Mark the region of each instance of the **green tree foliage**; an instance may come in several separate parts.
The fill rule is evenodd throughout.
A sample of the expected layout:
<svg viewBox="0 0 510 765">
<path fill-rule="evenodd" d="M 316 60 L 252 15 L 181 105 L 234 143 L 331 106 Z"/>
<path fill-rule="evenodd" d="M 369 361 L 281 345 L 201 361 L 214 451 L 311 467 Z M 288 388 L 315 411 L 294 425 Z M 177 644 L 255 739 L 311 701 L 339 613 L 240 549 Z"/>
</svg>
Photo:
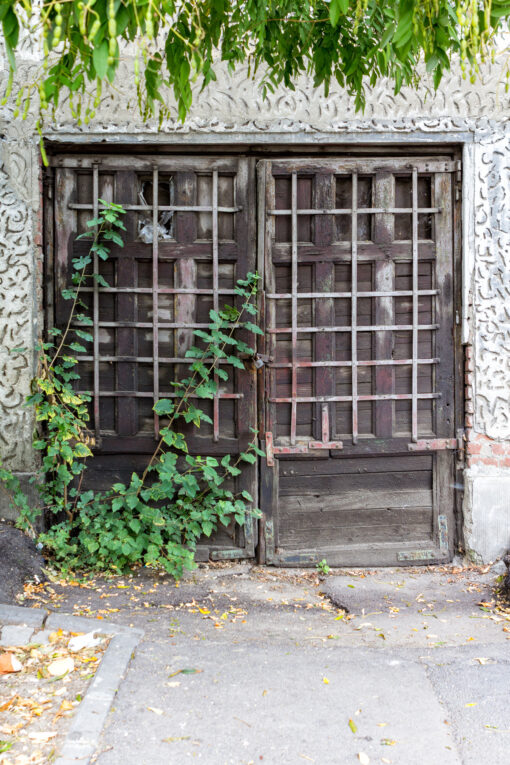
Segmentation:
<svg viewBox="0 0 510 765">
<path fill-rule="evenodd" d="M 192 83 L 197 80 L 205 87 L 215 79 L 214 68 L 221 59 L 233 69 L 247 61 L 252 75 L 260 73 L 264 90 L 271 90 L 281 83 L 292 90 L 299 75 L 306 72 L 327 91 L 333 78 L 353 95 L 358 109 L 364 106 L 364 86 L 386 76 L 393 81 L 396 92 L 405 84 L 415 85 L 420 75 L 419 62 L 423 59 L 436 87 L 454 55 L 459 54 L 466 76 L 476 77 L 480 62 L 495 54 L 495 36 L 506 23 L 510 13 L 510 0 L 305 0 L 272 0 L 263 4 L 260 0 L 41 0 L 1 0 L 0 17 L 10 69 L 8 96 L 14 87 L 18 113 L 27 114 L 33 95 L 38 92 L 41 113 L 54 110 L 62 96 L 69 96 L 75 119 L 87 123 L 93 116 L 104 88 L 114 85 L 121 61 L 129 66 L 137 89 L 140 111 L 145 119 L 168 116 L 166 89 L 174 92 L 179 119 L 184 119 L 192 102 Z M 32 82 L 15 83 L 17 49 L 24 34 L 42 46 L 42 66 Z"/>
</svg>

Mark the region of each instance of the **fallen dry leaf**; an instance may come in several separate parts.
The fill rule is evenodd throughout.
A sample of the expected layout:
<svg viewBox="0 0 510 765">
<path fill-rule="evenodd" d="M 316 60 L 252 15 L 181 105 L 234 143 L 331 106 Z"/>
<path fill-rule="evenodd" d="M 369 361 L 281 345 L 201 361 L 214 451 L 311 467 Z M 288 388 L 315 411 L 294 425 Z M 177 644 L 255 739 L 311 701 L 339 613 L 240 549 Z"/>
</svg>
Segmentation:
<svg viewBox="0 0 510 765">
<path fill-rule="evenodd" d="M 14 673 L 21 671 L 22 667 L 21 663 L 13 654 L 9 653 L 4 653 L 0 655 L 0 675 Z"/>
<path fill-rule="evenodd" d="M 38 743 L 43 743 L 49 740 L 57 735 L 57 731 L 44 731 L 40 732 L 29 732 L 27 737 Z"/>
<path fill-rule="evenodd" d="M 362 765 L 370 765 L 370 760 L 367 754 L 363 752 L 359 752 L 357 756 L 358 756 L 358 759 L 361 764 Z"/>
<path fill-rule="evenodd" d="M 54 677 L 58 677 L 66 674 L 70 672 L 74 671 L 75 667 L 74 660 L 70 657 L 65 657 L 67 658 L 58 659 L 52 662 L 47 666 L 47 670 L 50 675 Z"/>
</svg>

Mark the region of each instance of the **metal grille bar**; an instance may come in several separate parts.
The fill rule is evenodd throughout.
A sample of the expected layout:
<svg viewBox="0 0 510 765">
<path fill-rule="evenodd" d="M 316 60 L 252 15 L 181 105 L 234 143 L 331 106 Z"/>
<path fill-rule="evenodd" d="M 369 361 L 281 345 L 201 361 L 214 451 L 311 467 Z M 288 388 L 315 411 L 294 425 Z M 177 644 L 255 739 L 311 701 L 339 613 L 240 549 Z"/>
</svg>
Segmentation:
<svg viewBox="0 0 510 765">
<path fill-rule="evenodd" d="M 414 329 L 416 325 L 411 324 L 407 325 L 357 325 L 357 332 L 372 331 L 383 331 L 387 330 L 402 331 L 410 331 Z M 301 333 L 326 332 L 350 332 L 354 329 L 350 326 L 337 326 L 333 327 L 324 326 L 320 327 L 297 327 L 294 332 Z M 289 334 L 293 331 L 292 327 L 279 328 L 269 328 L 267 331 L 274 334 Z M 417 325 L 416 330 L 427 330 L 438 329 L 439 324 L 427 324 L 425 325 Z"/>
<path fill-rule="evenodd" d="M 160 294 L 177 294 L 175 295 L 187 294 L 214 295 L 213 289 L 175 288 L 169 288 L 158 286 L 155 291 Z M 153 288 L 149 287 L 144 288 L 140 287 L 134 288 L 107 288 L 99 287 L 99 293 L 122 294 L 154 294 Z M 236 294 L 233 289 L 218 289 L 217 294 L 232 295 Z M 79 291 L 84 292 L 93 292 L 93 288 L 88 288 L 84 287 Z"/>
<path fill-rule="evenodd" d="M 293 171 L 292 176 L 291 199 L 292 212 L 291 227 L 292 242 L 291 257 L 291 271 L 292 291 L 291 295 L 292 305 L 291 309 L 292 333 L 292 370 L 291 389 L 292 393 L 291 404 L 291 426 L 290 441 L 291 445 L 295 445 L 296 439 L 297 409 L 297 370 L 296 366 L 297 356 L 297 325 L 298 321 L 297 308 L 298 274 L 297 251 L 298 232 L 297 229 L 297 173 Z"/>
<path fill-rule="evenodd" d="M 418 173 L 416 168 L 413 168 L 412 177 L 412 287 L 413 315 L 412 322 L 413 326 L 412 331 L 412 431 L 411 441 L 416 442 L 418 437 L 418 378 L 417 374 L 418 370 L 417 360 L 418 356 Z"/>
<path fill-rule="evenodd" d="M 159 198 L 159 178 L 157 165 L 153 169 L 153 214 L 152 225 L 153 229 L 152 256 L 152 293 L 153 315 L 153 401 L 155 406 L 159 398 L 159 330 L 158 325 L 159 305 L 158 300 L 159 264 L 158 255 L 159 239 L 158 232 L 159 224 L 158 220 L 159 216 L 158 204 Z M 154 433 L 155 439 L 159 439 L 159 416 L 154 411 Z"/>
<path fill-rule="evenodd" d="M 218 293 L 219 285 L 218 242 L 219 242 L 218 229 L 218 171 L 213 169 L 212 178 L 212 235 L 213 277 L 213 308 L 216 313 L 219 309 Z M 216 390 L 213 401 L 213 441 L 217 442 L 219 438 L 219 406 L 218 383 L 218 377 L 215 371 L 214 376 L 214 380 L 216 384 Z"/>
<path fill-rule="evenodd" d="M 270 397 L 268 400 L 274 403 L 290 403 L 294 400 L 298 403 L 319 403 L 324 402 L 359 401 L 400 400 L 411 400 L 413 396 L 412 394 L 357 394 L 355 399 L 353 396 L 323 396 L 297 397 L 294 399 L 291 397 Z M 421 400 L 432 399 L 440 398 L 441 393 L 421 393 L 416 395 L 416 398 Z"/>
<path fill-rule="evenodd" d="M 153 398 L 153 391 L 116 391 L 100 390 L 98 395 L 101 397 L 124 397 Z M 240 399 L 244 397 L 244 394 L 238 393 L 218 393 L 218 398 L 223 399 Z M 160 395 L 166 398 L 178 398 L 183 394 L 172 392 L 160 391 Z M 78 390 L 77 393 L 81 395 L 84 394 L 90 395 L 90 391 L 82 390 Z M 201 396 L 190 394 L 189 398 L 194 398 L 204 400 Z"/>
<path fill-rule="evenodd" d="M 345 208 L 338 209 L 330 208 L 303 208 L 295 210 L 297 215 L 351 215 L 355 213 L 355 208 L 353 203 L 353 209 Z M 414 208 L 393 208 L 379 207 L 367 208 L 363 207 L 356 211 L 359 214 L 411 214 Z M 268 214 L 278 216 L 292 215 L 292 210 L 281 209 L 268 210 Z M 433 207 L 417 208 L 417 213 L 441 213 L 441 208 Z"/>
<path fill-rule="evenodd" d="M 392 291 L 377 291 L 362 291 L 358 292 L 358 298 L 369 297 L 402 297 L 411 296 L 414 294 L 412 290 Z M 348 292 L 310 292 L 308 293 L 298 293 L 296 297 L 303 299 L 340 298 L 346 298 L 350 299 L 352 293 Z M 291 293 L 272 293 L 264 295 L 266 298 L 275 299 L 289 299 L 292 297 Z M 418 296 L 434 296 L 439 294 L 439 290 L 418 290 Z"/>
<path fill-rule="evenodd" d="M 94 427 L 97 442 L 100 434 L 100 415 L 99 396 L 100 392 L 99 365 L 99 285 L 97 279 L 94 279 L 93 288 L 93 353 L 94 357 L 93 364 L 93 382 L 94 396 L 93 401 Z M 93 201 L 93 218 L 97 219 L 99 212 L 99 168 L 97 163 L 93 164 L 93 181 L 92 185 Z M 94 251 L 93 260 L 93 273 L 98 275 L 99 267 L 99 261 L 97 253 Z M 98 228 L 97 223 L 94 227 L 95 236 L 97 236 Z"/>
<path fill-rule="evenodd" d="M 168 211 L 175 212 L 186 212 L 211 213 L 214 211 L 212 206 L 204 205 L 159 205 L 146 205 L 124 204 L 123 209 L 127 211 L 135 211 L 150 212 L 156 206 L 159 212 L 164 212 Z M 243 211 L 242 206 L 232 207 L 223 207 L 217 206 L 217 213 L 234 213 Z M 71 209 L 80 210 L 93 210 L 93 205 L 78 203 L 71 203 L 67 206 Z M 106 209 L 104 205 L 98 204 L 98 210 Z"/>
<path fill-rule="evenodd" d="M 357 366 L 389 366 L 412 365 L 412 359 L 392 359 L 370 360 L 357 360 Z M 300 368 L 319 367 L 351 367 L 352 361 L 327 361 L 297 361 L 296 366 Z M 431 359 L 417 359 L 418 364 L 430 365 L 439 363 L 440 358 L 433 358 Z M 272 368 L 290 368 L 292 364 L 285 362 L 270 362 L 269 365 Z"/>
<path fill-rule="evenodd" d="M 351 347 L 352 375 L 351 379 L 352 401 L 352 439 L 354 445 L 358 440 L 358 383 L 357 360 L 357 285 L 358 278 L 357 267 L 357 208 L 358 186 L 358 177 L 356 171 L 352 175 L 352 209 L 351 232 Z"/>
</svg>

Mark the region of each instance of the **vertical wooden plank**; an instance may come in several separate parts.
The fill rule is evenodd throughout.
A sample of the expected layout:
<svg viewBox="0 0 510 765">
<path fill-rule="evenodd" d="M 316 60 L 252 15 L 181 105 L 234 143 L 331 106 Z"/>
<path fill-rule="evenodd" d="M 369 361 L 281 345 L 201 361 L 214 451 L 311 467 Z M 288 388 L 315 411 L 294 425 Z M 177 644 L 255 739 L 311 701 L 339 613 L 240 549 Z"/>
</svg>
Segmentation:
<svg viewBox="0 0 510 765">
<path fill-rule="evenodd" d="M 63 326 L 67 322 L 71 306 L 70 301 L 64 300 L 61 294 L 62 289 L 69 286 L 71 271 L 71 262 L 73 242 L 77 232 L 77 216 L 74 210 L 69 209 L 69 204 L 76 200 L 77 190 L 77 180 L 75 171 L 67 168 L 55 168 L 55 234 L 54 238 L 55 246 L 54 260 L 55 278 L 54 296 L 55 308 L 55 319 L 58 326 Z"/>
<path fill-rule="evenodd" d="M 269 467 L 266 460 L 261 460 L 260 504 L 262 512 L 261 525 L 262 549 L 259 553 L 259 560 L 269 564 L 273 562 L 278 544 L 278 530 L 279 526 L 278 509 L 278 492 L 279 460 L 276 458 L 274 467 Z M 263 554 L 265 560 L 261 560 Z"/>
<path fill-rule="evenodd" d="M 235 236 L 238 243 L 238 260 L 234 278 L 245 278 L 248 273 L 256 270 L 256 207 L 255 160 L 241 157 L 238 162 L 238 167 L 235 180 L 235 202 L 243 209 L 236 214 L 235 229 Z M 255 437 L 249 427 L 257 427 L 257 372 L 252 364 L 246 370 L 235 370 L 235 391 L 243 395 L 236 405 L 236 430 L 240 450 L 245 449 L 248 442 Z M 246 463 L 238 480 L 238 491 L 247 490 L 253 498 L 255 507 L 259 507 L 258 480 L 258 464 L 250 465 Z M 245 554 L 254 555 L 255 543 L 256 520 L 243 526 Z M 240 335 L 244 341 L 252 346 L 256 340 L 252 334 Z"/>
<path fill-rule="evenodd" d="M 392 173 L 379 172 L 374 175 L 375 188 L 373 190 L 374 206 L 380 208 L 394 208 L 394 177 Z M 375 401 L 375 436 L 380 437 L 392 437 L 393 431 L 394 401 L 390 400 Z M 388 246 L 388 253 L 394 237 L 394 214 L 374 214 L 373 242 Z M 390 257 L 375 262 L 375 291 L 394 291 L 394 261 Z M 394 369 L 391 365 L 375 366 L 375 394 L 394 394 Z M 394 299 L 390 297 L 377 297 L 375 301 L 375 325 L 394 325 Z M 377 331 L 375 335 L 375 360 L 392 360 L 393 332 Z"/>
<path fill-rule="evenodd" d="M 275 182 L 271 168 L 271 161 L 264 162 L 265 174 L 264 238 L 265 242 L 265 258 L 264 273 L 265 293 L 276 293 L 276 284 L 273 260 L 273 246 L 275 239 L 275 218 L 267 213 L 267 210 L 274 209 L 276 204 L 275 193 Z M 264 431 L 275 431 L 277 419 L 277 405 L 268 400 L 276 395 L 276 380 L 275 369 L 269 366 L 265 368 L 265 426 Z M 265 324 L 266 330 L 275 327 L 276 319 L 276 302 L 272 299 L 265 299 Z M 271 359 L 276 357 L 276 335 L 266 332 L 266 352 Z"/>
<path fill-rule="evenodd" d="M 135 397 L 122 396 L 116 400 L 116 429 L 119 436 L 135 436 L 139 430 L 138 417 L 138 404 Z M 115 201 L 120 204 L 134 204 L 138 202 L 137 196 L 138 178 L 135 172 L 127 171 L 118 171 L 115 176 Z M 124 252 L 115 262 L 116 276 L 116 287 L 131 289 L 137 286 L 137 265 L 135 257 Z M 137 322 L 137 295 L 127 292 L 116 295 L 116 320 L 120 322 Z M 137 356 L 137 331 L 131 327 L 119 327 L 116 331 L 116 356 Z M 136 391 L 138 386 L 137 364 L 120 360 L 117 364 L 117 390 L 122 391 Z M 124 222 L 127 230 L 125 237 L 126 242 L 136 241 L 136 213 L 127 213 Z"/>
<path fill-rule="evenodd" d="M 435 299 L 435 320 L 439 327 L 435 334 L 435 354 L 440 360 L 436 368 L 435 381 L 435 390 L 442 395 L 435 402 L 435 432 L 438 437 L 455 437 L 455 412 L 454 389 L 452 382 L 454 378 L 454 347 L 453 230 L 452 173 L 436 173 L 433 180 L 433 204 L 441 208 L 441 212 L 435 215 L 434 228 L 434 237 L 436 250 L 435 273 L 435 286 L 440 292 Z M 449 529 L 450 550 L 453 542 L 454 522 L 454 470 L 455 454 L 451 452 L 438 452 L 436 456 L 434 481 L 435 491 L 435 525 L 439 514 L 446 515 Z"/>
<path fill-rule="evenodd" d="M 435 215 L 435 244 L 436 250 L 435 273 L 435 287 L 440 291 L 435 300 L 435 320 L 439 327 L 435 334 L 435 354 L 440 360 L 436 370 L 435 388 L 441 395 L 436 404 L 435 432 L 438 437 L 453 437 L 455 433 L 455 423 L 452 379 L 454 371 L 454 335 L 453 331 L 454 321 L 453 290 L 453 223 L 451 173 L 436 173 L 434 179 L 434 204 L 441 207 L 441 213 Z"/>
<path fill-rule="evenodd" d="M 187 172 L 176 172 L 174 178 L 175 205 L 192 205 L 196 203 L 197 186 L 195 173 Z M 174 217 L 174 226 L 175 238 L 178 243 L 189 244 L 193 243 L 197 237 L 197 213 L 177 212 Z M 175 288 L 192 288 L 197 286 L 197 264 L 195 258 L 177 258 L 174 262 L 174 282 Z M 175 295 L 174 302 L 174 321 L 184 325 L 196 322 L 197 296 L 189 293 Z M 174 352 L 176 357 L 184 357 L 186 352 L 194 343 L 193 330 L 185 327 L 174 330 Z M 175 374 L 177 381 L 188 375 L 188 365 L 176 365 Z"/>
<path fill-rule="evenodd" d="M 44 309 L 44 327 L 39 328 L 38 332 L 46 330 L 56 325 L 55 308 L 55 295 L 56 287 L 54 275 L 55 263 L 55 231 L 54 226 L 57 201 L 54 194 L 55 184 L 55 172 L 53 168 L 44 168 L 43 175 L 43 243 L 44 263 L 43 282 L 45 286 L 44 296 L 39 295 L 38 299 L 43 301 Z M 42 289 L 43 284 L 38 284 L 38 290 Z"/>
<path fill-rule="evenodd" d="M 335 300 L 327 297 L 327 293 L 335 291 L 335 265 L 333 261 L 316 261 L 314 270 L 315 284 L 311 286 L 314 291 L 324 293 L 324 297 L 314 300 L 314 320 L 316 326 L 335 326 Z M 314 180 L 314 207 L 326 209 L 334 207 L 335 177 L 330 173 L 318 173 Z M 315 392 L 311 395 L 320 396 L 335 396 L 335 367 L 315 367 Z M 314 361 L 333 361 L 335 357 L 335 333 L 331 332 L 314 333 L 315 354 Z M 329 215 L 315 216 L 314 235 L 314 244 L 324 247 L 331 246 L 333 239 L 334 217 Z M 327 407 L 328 423 L 336 422 L 334 402 L 324 405 L 318 403 L 315 407 L 315 436 L 316 440 L 329 441 L 333 437 L 330 431 L 324 439 L 323 426 L 323 406 Z"/>
</svg>

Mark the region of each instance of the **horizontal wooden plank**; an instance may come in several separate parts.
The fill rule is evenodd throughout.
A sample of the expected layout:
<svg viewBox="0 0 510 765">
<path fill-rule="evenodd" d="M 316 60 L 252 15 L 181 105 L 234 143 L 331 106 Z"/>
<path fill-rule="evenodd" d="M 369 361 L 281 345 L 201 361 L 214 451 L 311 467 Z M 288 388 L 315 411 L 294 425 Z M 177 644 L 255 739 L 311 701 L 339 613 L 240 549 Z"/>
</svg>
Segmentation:
<svg viewBox="0 0 510 765">
<path fill-rule="evenodd" d="M 432 490 L 432 470 L 422 471 L 384 472 L 365 474 L 358 473 L 329 475 L 304 475 L 280 476 L 279 487 L 280 496 L 294 496 L 321 495 L 327 492 L 335 494 L 359 490 L 364 490 L 368 492 L 387 490 L 419 489 Z"/>
<path fill-rule="evenodd" d="M 158 244 L 158 260 L 162 261 L 183 258 L 198 260 L 212 261 L 212 242 L 200 242 L 184 243 L 161 241 Z M 117 245 L 110 246 L 109 259 L 119 259 L 133 258 L 140 260 L 152 261 L 152 244 L 147 244 L 142 241 L 125 242 L 124 248 Z M 219 241 L 218 254 L 219 260 L 237 260 L 239 247 L 236 242 L 227 241 L 223 242 Z M 87 254 L 90 249 L 90 241 L 79 240 L 73 243 L 73 257 Z"/>
<path fill-rule="evenodd" d="M 357 259 L 360 263 L 381 260 L 392 260 L 402 262 L 408 262 L 412 257 L 412 242 L 395 242 L 390 245 L 382 245 L 369 242 L 357 242 Z M 328 246 L 320 246 L 309 243 L 300 243 L 298 247 L 298 263 L 322 261 L 332 261 L 350 263 L 352 246 L 350 242 L 338 242 Z M 273 243 L 271 257 L 274 265 L 282 265 L 291 262 L 291 243 Z M 433 242 L 419 242 L 419 261 L 433 260 L 436 256 L 436 247 Z"/>
<path fill-rule="evenodd" d="M 433 506 L 433 492 L 427 489 L 407 490 L 372 490 L 368 489 L 347 491 L 340 494 L 323 494 L 312 496 L 281 496 L 279 501 L 280 513 L 309 513 L 316 512 L 323 513 L 333 510 L 362 510 L 366 508 L 410 508 L 424 506 Z"/>
<path fill-rule="evenodd" d="M 60 154 L 50 158 L 50 166 L 55 167 L 75 168 L 76 170 L 91 169 L 95 163 L 99 166 L 99 172 L 126 169 L 136 172 L 152 172 L 155 164 L 160 172 L 205 172 L 215 170 L 231 173 L 237 172 L 239 161 L 236 157 L 209 157 L 179 154 L 178 156 L 109 154 L 89 154 L 85 155 L 65 154 Z"/>
<path fill-rule="evenodd" d="M 311 476 L 318 475 L 361 474 L 382 472 L 411 471 L 432 471 L 433 459 L 433 454 L 418 454 L 414 455 L 404 454 L 397 456 L 384 456 L 360 457 L 332 459 L 324 459 L 319 462 L 302 459 L 279 460 L 279 473 L 280 477 L 303 475 Z"/>
<path fill-rule="evenodd" d="M 382 507 L 357 509 L 320 511 L 307 513 L 289 513 L 282 511 L 279 517 L 281 527 L 290 526 L 296 530 L 304 530 L 325 527 L 323 528 L 340 529 L 356 526 L 371 527 L 385 526 L 391 524 L 399 524 L 411 526 L 432 524 L 432 507 L 417 506 L 412 508 L 386 508 Z"/>
<path fill-rule="evenodd" d="M 305 529 L 295 529 L 280 522 L 279 543 L 282 547 L 296 550 L 305 549 L 312 546 L 319 548 L 336 543 L 340 545 L 357 544 L 365 544 L 368 550 L 374 543 L 389 542 L 398 542 L 405 543 L 411 537 L 418 541 L 432 540 L 432 521 L 409 526 L 398 523 L 394 524 L 374 526 L 366 526 L 360 525 L 337 527 L 330 525 Z"/>
<path fill-rule="evenodd" d="M 409 175 L 415 167 L 420 173 L 431 172 L 452 172 L 456 170 L 456 164 L 446 155 L 441 157 L 435 156 L 404 156 L 400 158 L 365 157 L 340 159 L 323 157 L 319 158 L 300 158 L 279 159 L 271 162 L 271 171 L 273 176 L 282 175 L 287 175 L 292 172 L 297 172 L 300 176 L 317 173 L 350 173 L 354 172 L 366 174 L 374 174 L 381 171 L 393 172 Z"/>
</svg>

